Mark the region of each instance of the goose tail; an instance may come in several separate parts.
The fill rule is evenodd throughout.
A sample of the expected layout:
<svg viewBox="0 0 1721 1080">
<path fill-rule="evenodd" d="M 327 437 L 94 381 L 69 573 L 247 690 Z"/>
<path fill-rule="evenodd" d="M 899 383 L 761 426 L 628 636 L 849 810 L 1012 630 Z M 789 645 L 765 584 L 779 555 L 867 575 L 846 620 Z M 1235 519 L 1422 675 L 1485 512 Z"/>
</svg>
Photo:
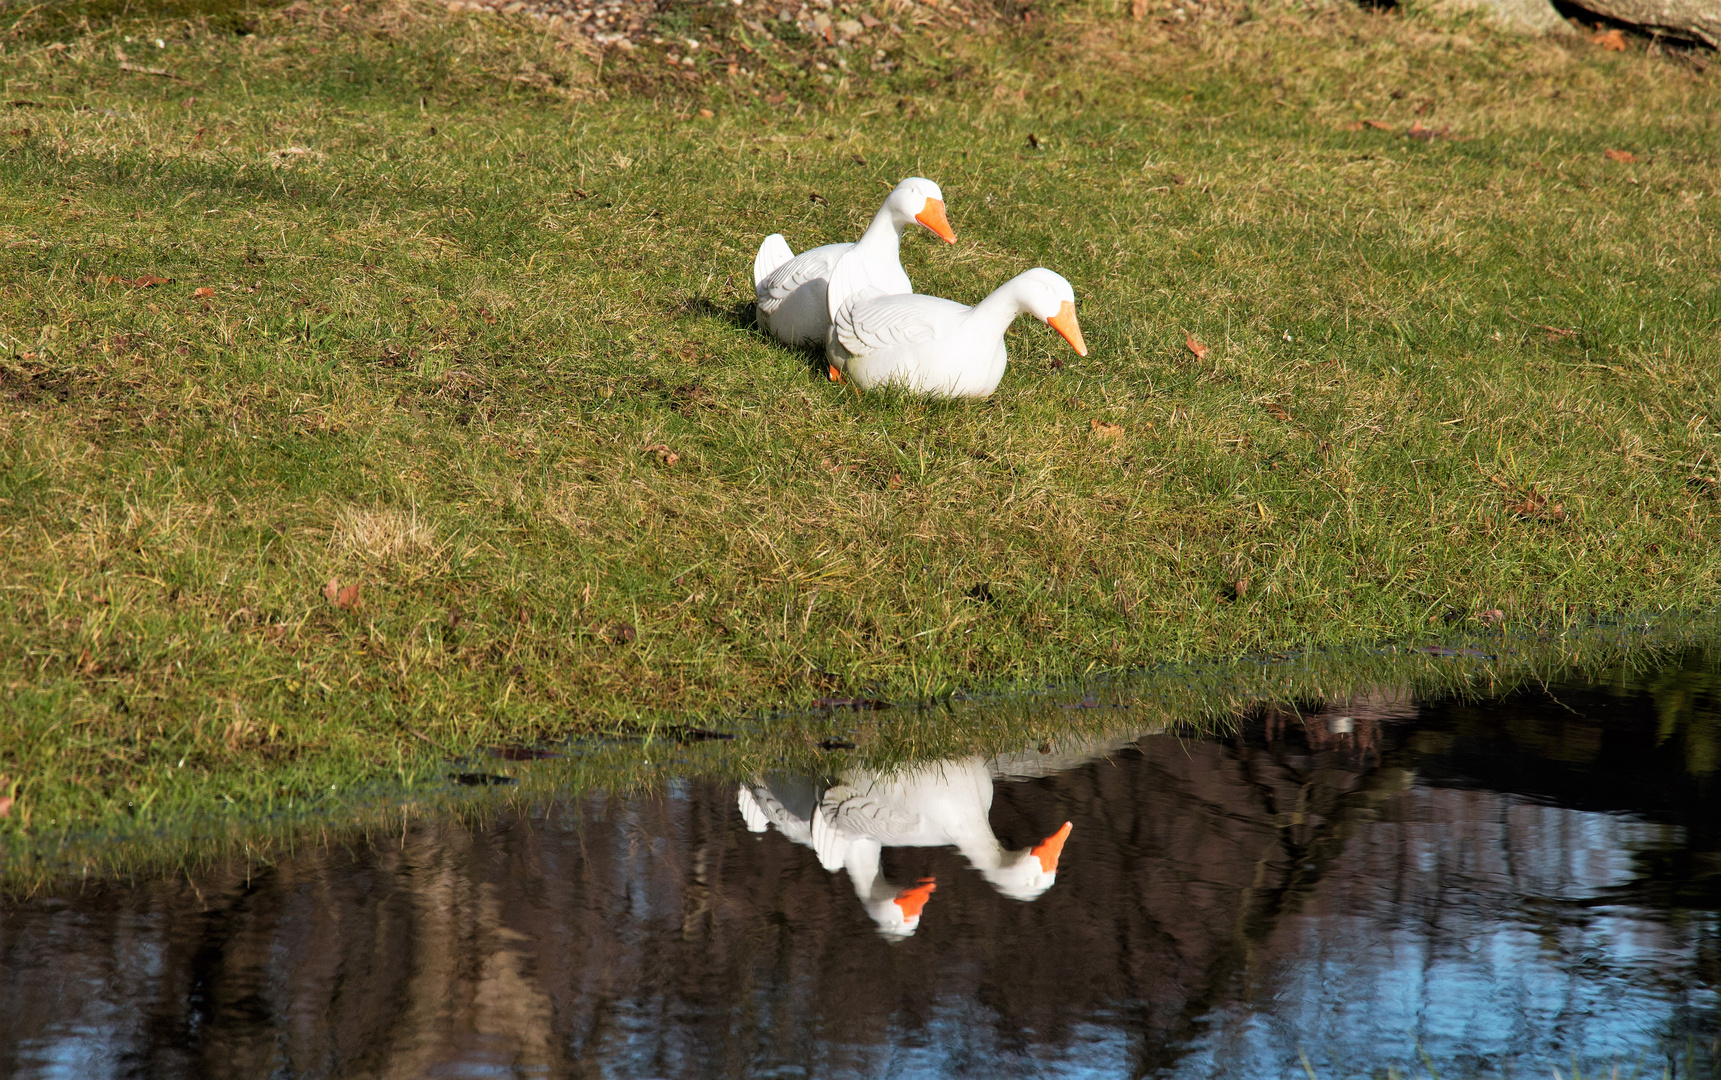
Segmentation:
<svg viewBox="0 0 1721 1080">
<path fill-rule="evenodd" d="M 781 234 L 773 233 L 762 242 L 755 259 L 753 271 L 756 290 L 775 271 L 794 258 L 794 253 L 785 239 Z"/>
</svg>

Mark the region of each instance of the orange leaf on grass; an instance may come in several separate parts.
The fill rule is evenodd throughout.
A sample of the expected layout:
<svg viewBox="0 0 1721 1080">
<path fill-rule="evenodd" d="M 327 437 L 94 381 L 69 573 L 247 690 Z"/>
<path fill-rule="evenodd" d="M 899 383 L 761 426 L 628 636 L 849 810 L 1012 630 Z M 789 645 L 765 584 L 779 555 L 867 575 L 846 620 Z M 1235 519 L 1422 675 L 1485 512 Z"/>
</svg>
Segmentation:
<svg viewBox="0 0 1721 1080">
<path fill-rule="evenodd" d="M 1371 119 L 1365 119 L 1361 122 L 1367 126 L 1378 130 L 1387 131 L 1392 130 L 1391 125 L 1382 121 Z"/>
<path fill-rule="evenodd" d="M 1209 353 L 1209 349 L 1191 334 L 1186 332 L 1186 346 L 1195 356 L 1199 360 L 1205 360 Z"/>
<path fill-rule="evenodd" d="M 1591 38 L 1592 43 L 1597 45 L 1608 51 L 1626 51 L 1627 43 L 1621 30 L 1616 28 L 1599 33 Z"/>
<path fill-rule="evenodd" d="M 200 287 L 194 291 L 193 298 L 208 298 L 215 296 L 215 290 L 211 287 Z"/>
<path fill-rule="evenodd" d="M 355 610 L 360 604 L 360 584 L 355 582 L 345 587 L 341 586 L 337 578 L 331 578 L 324 586 L 322 592 L 328 602 L 343 610 Z"/>
<path fill-rule="evenodd" d="M 1609 160 L 1619 163 L 1634 163 L 1638 161 L 1636 155 L 1630 152 L 1610 148 L 1604 151 L 1604 157 Z"/>
<path fill-rule="evenodd" d="M 1532 485 L 1519 501 L 1508 501 L 1506 509 L 1513 516 L 1526 519 L 1543 518 L 1557 520 L 1562 520 L 1566 517 L 1562 502 L 1550 504 L 1547 496 Z"/>
</svg>

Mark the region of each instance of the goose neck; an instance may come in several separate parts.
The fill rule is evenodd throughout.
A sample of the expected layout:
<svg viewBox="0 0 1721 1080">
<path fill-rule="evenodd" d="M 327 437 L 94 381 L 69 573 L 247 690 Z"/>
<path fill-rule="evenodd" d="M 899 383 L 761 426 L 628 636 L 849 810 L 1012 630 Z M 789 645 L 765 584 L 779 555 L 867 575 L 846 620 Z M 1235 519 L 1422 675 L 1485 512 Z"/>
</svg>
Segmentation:
<svg viewBox="0 0 1721 1080">
<path fill-rule="evenodd" d="M 888 205 L 881 207 L 855 246 L 867 253 L 869 257 L 878 254 L 886 254 L 894 258 L 899 255 L 901 238 L 906 226 Z"/>
<path fill-rule="evenodd" d="M 1011 281 L 998 288 L 971 309 L 967 322 L 985 334 L 1001 337 L 1017 316 L 1027 310 Z"/>
</svg>

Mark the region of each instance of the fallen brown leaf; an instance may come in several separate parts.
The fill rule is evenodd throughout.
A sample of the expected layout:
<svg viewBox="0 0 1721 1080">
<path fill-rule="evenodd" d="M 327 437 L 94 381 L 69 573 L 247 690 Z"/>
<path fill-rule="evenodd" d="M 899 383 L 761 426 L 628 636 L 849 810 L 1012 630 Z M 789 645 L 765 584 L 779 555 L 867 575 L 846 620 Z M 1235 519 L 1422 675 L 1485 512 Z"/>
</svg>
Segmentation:
<svg viewBox="0 0 1721 1080">
<path fill-rule="evenodd" d="M 1264 407 L 1268 415 L 1281 422 L 1289 422 L 1292 418 L 1292 413 L 1284 406 L 1274 403 L 1269 403 Z"/>
<path fill-rule="evenodd" d="M 1210 350 L 1191 334 L 1186 332 L 1186 346 L 1195 356 L 1199 360 L 1205 361 Z"/>
<path fill-rule="evenodd" d="M 1626 51 L 1627 44 L 1622 31 L 1616 28 L 1598 34 L 1591 38 L 1592 43 L 1597 45 L 1608 51 Z"/>
<path fill-rule="evenodd" d="M 1514 516 L 1527 519 L 1544 518 L 1559 520 L 1564 518 L 1563 502 L 1550 504 L 1547 497 L 1532 485 L 1520 501 L 1508 501 L 1507 510 Z"/>
<path fill-rule="evenodd" d="M 1361 123 L 1372 128 L 1383 131 L 1392 131 L 1391 125 L 1383 121 L 1371 119 L 1364 119 Z"/>
<path fill-rule="evenodd" d="M 713 110 L 704 108 L 699 110 L 699 115 L 701 118 L 708 119 L 714 118 L 715 114 Z"/>
<path fill-rule="evenodd" d="M 14 797 L 9 796 L 0 796 L 0 820 L 9 817 L 14 804 Z"/>
<path fill-rule="evenodd" d="M 1131 7 L 1132 18 L 1138 21 L 1146 17 L 1149 9 L 1148 0 L 1132 0 Z"/>
<path fill-rule="evenodd" d="M 1505 617 L 1504 611 L 1496 608 L 1480 611 L 1477 616 L 1478 620 L 1486 624 L 1491 625 L 1499 623 L 1503 621 Z"/>
<path fill-rule="evenodd" d="M 337 578 L 331 578 L 324 586 L 322 592 L 327 601 L 338 608 L 349 611 L 356 609 L 360 603 L 360 585 L 357 581 L 342 588 Z"/>
<path fill-rule="evenodd" d="M 649 454 L 656 454 L 659 461 L 667 467 L 673 467 L 679 460 L 679 455 L 671 450 L 667 444 L 658 443 L 645 447 L 642 452 Z"/>
<path fill-rule="evenodd" d="M 1609 148 L 1604 151 L 1604 157 L 1609 160 L 1619 163 L 1634 163 L 1638 161 L 1636 155 L 1630 152 L 1613 149 Z"/>
<path fill-rule="evenodd" d="M 1121 425 L 1095 419 L 1090 420 L 1090 431 L 1101 438 L 1118 439 L 1123 436 L 1124 430 Z"/>
<path fill-rule="evenodd" d="M 1450 127 L 1446 126 L 1436 129 L 1426 127 L 1419 122 L 1414 122 L 1406 133 L 1408 137 L 1429 141 L 1438 138 L 1450 137 Z"/>
<path fill-rule="evenodd" d="M 215 296 L 215 290 L 211 287 L 200 287 L 194 291 L 193 298 L 208 298 Z"/>
</svg>

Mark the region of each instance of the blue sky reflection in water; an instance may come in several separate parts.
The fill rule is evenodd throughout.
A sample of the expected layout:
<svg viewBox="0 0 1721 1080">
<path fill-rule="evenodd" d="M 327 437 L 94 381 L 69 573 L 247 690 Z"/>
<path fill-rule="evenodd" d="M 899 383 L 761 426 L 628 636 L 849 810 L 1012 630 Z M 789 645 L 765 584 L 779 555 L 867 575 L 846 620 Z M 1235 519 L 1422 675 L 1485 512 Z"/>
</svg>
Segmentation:
<svg viewBox="0 0 1721 1080">
<path fill-rule="evenodd" d="M 21 1076 L 1254 1077 L 1321 1076 L 1428 1075 L 1424 1052 L 1444 1076 L 1570 1074 L 1716 1076 L 1721 1018 L 1721 804 L 1716 787 L 1717 683 L 1713 659 L 1690 655 L 1664 673 L 1626 685 L 1561 685 L 1492 702 L 1417 702 L 1385 689 L 1348 700 L 1258 711 L 1234 737 L 1193 741 L 1164 734 L 874 775 L 837 752 L 824 775 L 758 777 L 746 785 L 692 778 L 649 797 L 571 800 L 534 819 L 426 823 L 370 848 L 310 852 L 271 868 L 96 888 L 15 904 L 0 921 L 0 1074 Z M 963 848 L 873 844 L 865 830 L 927 843 L 964 828 Z M 1074 824 L 1051 875 L 1033 867 L 1064 820 Z"/>
</svg>

